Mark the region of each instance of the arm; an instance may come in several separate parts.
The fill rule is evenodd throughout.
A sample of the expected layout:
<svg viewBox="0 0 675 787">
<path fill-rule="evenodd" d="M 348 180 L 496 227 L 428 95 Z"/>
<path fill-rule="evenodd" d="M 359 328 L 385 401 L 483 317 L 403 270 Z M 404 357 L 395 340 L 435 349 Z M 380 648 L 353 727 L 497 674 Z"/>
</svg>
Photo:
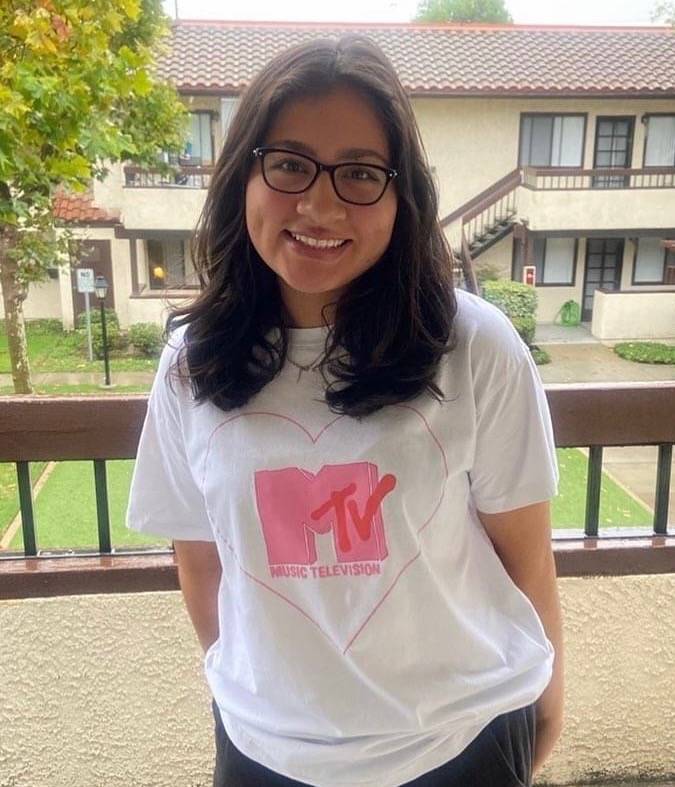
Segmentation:
<svg viewBox="0 0 675 787">
<path fill-rule="evenodd" d="M 204 652 L 215 642 L 219 634 L 217 599 L 222 570 L 220 561 L 215 543 L 207 541 L 181 541 L 173 541 L 178 565 L 179 580 L 187 610 Z"/>
<path fill-rule="evenodd" d="M 538 613 L 545 631 L 555 650 L 555 657 L 551 681 L 536 703 L 536 737 L 533 768 L 536 774 L 549 755 L 562 731 L 563 721 L 563 646 L 561 613 L 556 581 L 555 565 L 551 545 L 550 505 L 546 501 L 510 511 L 493 514 L 479 513 L 479 517 L 506 570 L 514 582 L 529 599 Z"/>
</svg>

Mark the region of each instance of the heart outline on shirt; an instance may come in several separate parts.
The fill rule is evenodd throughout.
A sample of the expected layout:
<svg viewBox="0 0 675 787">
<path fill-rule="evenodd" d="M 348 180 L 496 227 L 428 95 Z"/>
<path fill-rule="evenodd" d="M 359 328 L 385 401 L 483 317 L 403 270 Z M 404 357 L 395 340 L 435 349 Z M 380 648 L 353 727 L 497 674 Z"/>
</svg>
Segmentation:
<svg viewBox="0 0 675 787">
<path fill-rule="evenodd" d="M 374 602 L 363 619 L 358 623 L 355 629 L 340 642 L 324 628 L 316 618 L 296 600 L 287 593 L 273 586 L 259 575 L 245 566 L 230 539 L 217 524 L 218 519 L 210 509 L 206 492 L 206 483 L 210 457 L 216 436 L 226 427 L 240 420 L 260 417 L 276 419 L 287 424 L 313 447 L 317 446 L 330 430 L 347 416 L 339 415 L 324 425 L 319 431 L 314 434 L 298 420 L 282 414 L 269 411 L 253 411 L 234 415 L 219 423 L 212 431 L 209 437 L 205 454 L 201 487 L 208 513 L 214 528 L 242 573 L 252 581 L 278 597 L 294 608 L 316 626 L 328 640 L 345 655 L 349 650 L 398 583 L 402 576 L 421 555 L 420 536 L 434 518 L 442 503 L 446 489 L 446 484 L 449 474 L 447 457 L 443 447 L 431 428 L 425 416 L 415 407 L 405 404 L 390 405 L 390 407 L 408 411 L 416 416 L 424 427 L 422 431 L 432 442 L 442 461 L 442 481 L 437 498 L 430 503 L 431 508 L 421 518 L 421 523 L 415 531 L 416 549 L 413 553 L 401 558 L 393 577 L 379 597 Z"/>
</svg>

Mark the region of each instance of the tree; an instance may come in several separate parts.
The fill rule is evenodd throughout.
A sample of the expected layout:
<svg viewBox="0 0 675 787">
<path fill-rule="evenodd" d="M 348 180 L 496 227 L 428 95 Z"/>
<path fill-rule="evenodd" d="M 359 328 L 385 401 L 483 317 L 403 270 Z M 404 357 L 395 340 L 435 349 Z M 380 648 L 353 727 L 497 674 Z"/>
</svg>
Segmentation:
<svg viewBox="0 0 675 787">
<path fill-rule="evenodd" d="M 671 1 L 662 1 L 658 2 L 653 6 L 651 14 L 651 22 L 660 22 L 675 27 L 675 2 Z"/>
<path fill-rule="evenodd" d="M 27 356 L 23 306 L 30 283 L 46 279 L 48 268 L 66 262 L 69 233 L 54 226 L 53 199 L 57 186 L 79 192 L 87 188 L 93 178 L 103 179 L 108 163 L 125 160 L 144 165 L 156 165 L 161 150 L 181 151 L 186 133 L 186 112 L 173 88 L 157 80 L 154 66 L 170 27 L 159 0 L 2 0 L 0 7 L 0 277 L 14 386 L 16 393 L 33 393 Z"/>
<path fill-rule="evenodd" d="M 494 23 L 513 23 L 513 19 L 504 4 L 504 0 L 420 0 L 415 21 L 428 22 L 471 22 Z"/>
</svg>

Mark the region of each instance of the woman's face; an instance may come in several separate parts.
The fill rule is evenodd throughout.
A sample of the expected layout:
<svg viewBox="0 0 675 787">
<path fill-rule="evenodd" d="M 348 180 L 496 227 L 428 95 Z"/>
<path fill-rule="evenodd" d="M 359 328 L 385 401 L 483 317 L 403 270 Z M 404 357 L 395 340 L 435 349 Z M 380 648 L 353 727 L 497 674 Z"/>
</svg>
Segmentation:
<svg viewBox="0 0 675 787">
<path fill-rule="evenodd" d="M 253 168 L 246 190 L 246 220 L 249 236 L 260 257 L 277 275 L 283 300 L 293 325 L 301 328 L 323 325 L 322 308 L 337 301 L 339 296 L 351 282 L 379 260 L 389 245 L 397 210 L 396 188 L 390 182 L 379 202 L 367 206 L 350 204 L 341 200 L 335 192 L 328 172 L 322 172 L 309 190 L 298 194 L 281 193 L 268 187 L 263 178 L 261 163 L 259 158 Z M 371 104 L 356 90 L 346 86 L 337 88 L 324 95 L 293 100 L 281 108 L 264 142 L 265 146 L 293 149 L 326 164 L 336 164 L 349 161 L 391 167 L 390 153 L 385 132 Z M 313 240 L 345 241 L 338 247 L 325 249 L 310 245 Z M 325 316 L 332 321 L 332 309 Z"/>
</svg>

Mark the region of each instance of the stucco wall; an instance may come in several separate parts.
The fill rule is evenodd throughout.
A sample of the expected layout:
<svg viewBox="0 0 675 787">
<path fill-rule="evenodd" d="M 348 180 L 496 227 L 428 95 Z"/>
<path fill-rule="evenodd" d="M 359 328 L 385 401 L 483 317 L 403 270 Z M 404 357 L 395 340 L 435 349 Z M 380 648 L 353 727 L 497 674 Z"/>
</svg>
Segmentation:
<svg viewBox="0 0 675 787">
<path fill-rule="evenodd" d="M 0 602 L 0 688 L 0 787 L 165 787 L 210 785 L 213 751 L 209 696 L 202 677 L 200 652 L 178 592 L 169 593 L 86 596 Z M 675 575 L 559 580 L 565 620 L 567 719 L 564 735 L 540 780 L 553 784 L 571 784 L 603 776 L 629 780 L 650 775 L 675 778 L 675 695 L 671 689 L 675 665 L 675 631 L 672 626 L 671 600 L 675 595 Z"/>
<path fill-rule="evenodd" d="M 612 293 L 596 292 L 591 330 L 595 337 L 602 340 L 661 339 L 675 339 L 675 292 L 648 292 Z"/>
<path fill-rule="evenodd" d="M 61 318 L 61 305 L 58 280 L 49 279 L 41 283 L 29 285 L 28 296 L 22 305 L 25 319 L 50 318 Z M 5 314 L 3 300 L 0 296 L 0 319 L 4 318 Z"/>
<path fill-rule="evenodd" d="M 631 115 L 636 116 L 632 166 L 639 169 L 642 165 L 645 127 L 639 120 L 645 112 L 675 112 L 675 100 L 637 99 L 574 99 L 474 98 L 459 97 L 455 98 L 413 98 L 413 105 L 430 163 L 436 169 L 440 186 L 440 216 L 446 215 L 518 166 L 518 145 L 521 112 L 588 113 L 584 150 L 583 167 L 592 169 L 596 119 L 600 115 Z"/>
</svg>

